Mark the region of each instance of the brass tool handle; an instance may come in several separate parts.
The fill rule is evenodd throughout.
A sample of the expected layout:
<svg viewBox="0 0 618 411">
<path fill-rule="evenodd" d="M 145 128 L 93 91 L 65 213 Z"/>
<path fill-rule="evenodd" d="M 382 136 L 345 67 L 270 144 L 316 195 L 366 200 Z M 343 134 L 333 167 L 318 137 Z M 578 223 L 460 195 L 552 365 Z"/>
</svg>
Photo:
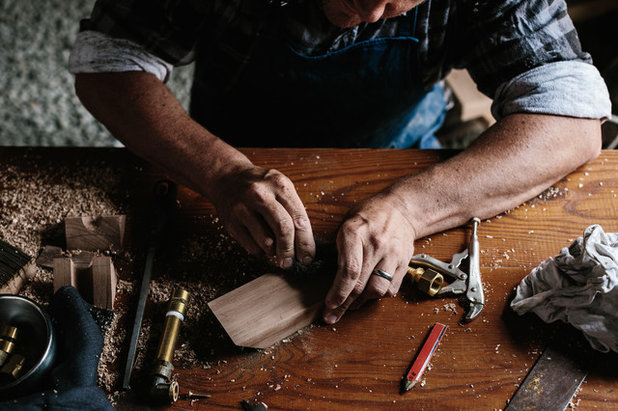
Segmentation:
<svg viewBox="0 0 618 411">
<path fill-rule="evenodd" d="M 184 318 L 188 303 L 189 295 L 188 291 L 178 287 L 170 300 L 168 310 L 165 321 L 164 330 L 157 353 L 157 359 L 163 361 L 172 362 L 175 347 L 181 324 Z"/>
<path fill-rule="evenodd" d="M 164 330 L 159 345 L 156 358 L 151 389 L 151 397 L 156 402 L 168 401 L 171 403 L 175 402 L 179 396 L 179 384 L 171 379 L 174 368 L 172 364 L 176 342 L 179 334 L 181 324 L 184 320 L 184 316 L 186 312 L 189 298 L 189 292 L 182 288 L 176 288 L 170 300 L 164 326 Z"/>
</svg>

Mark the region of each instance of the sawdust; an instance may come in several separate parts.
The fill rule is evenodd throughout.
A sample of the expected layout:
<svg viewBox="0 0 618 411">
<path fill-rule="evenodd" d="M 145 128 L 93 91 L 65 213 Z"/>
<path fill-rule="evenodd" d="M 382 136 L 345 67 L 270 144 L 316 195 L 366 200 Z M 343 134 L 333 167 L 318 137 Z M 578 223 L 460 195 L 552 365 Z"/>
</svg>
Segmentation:
<svg viewBox="0 0 618 411">
<path fill-rule="evenodd" d="M 119 176 L 123 173 L 119 168 L 101 161 L 96 162 L 78 161 L 69 168 L 65 164 L 47 163 L 32 153 L 2 161 L 4 169 L 0 179 L 0 238 L 27 253 L 32 257 L 36 257 L 42 247 L 51 243 L 58 245 L 63 244 L 63 220 L 69 216 L 88 215 L 95 216 L 102 215 L 121 214 L 125 212 L 128 196 L 127 190 L 120 182 Z M 124 331 L 117 327 L 118 315 L 116 315 L 105 337 L 104 346 L 99 365 L 99 384 L 106 392 L 111 393 L 118 374 L 111 365 L 117 360 L 118 346 L 124 338 Z M 53 275 L 51 269 L 36 265 L 34 275 L 19 293 L 33 300 L 45 308 L 49 305 L 53 292 Z M 126 282 L 121 280 L 120 291 Z"/>
<path fill-rule="evenodd" d="M 37 254 L 42 243 L 41 238 L 47 232 L 56 230 L 67 216 L 117 214 L 123 212 L 123 207 L 116 200 L 128 194 L 117 186 L 119 170 L 108 166 L 103 162 L 96 164 L 85 164 L 69 169 L 64 166 L 45 167 L 40 165 L 36 157 L 25 156 L 7 163 L 0 179 L 0 206 L 3 212 L 0 216 L 0 236 L 6 241 L 32 256 Z"/>
<path fill-rule="evenodd" d="M 561 197 L 568 195 L 568 188 L 564 187 L 564 188 L 557 187 L 555 186 L 551 186 L 532 200 L 530 202 L 533 206 L 535 202 L 540 201 L 545 202 Z"/>
<path fill-rule="evenodd" d="M 218 217 L 212 215 L 185 217 L 190 221 L 183 221 L 172 228 L 170 246 L 162 250 L 156 258 L 156 269 L 151 282 L 149 298 L 138 344 L 134 375 L 135 382 L 147 373 L 155 355 L 162 329 L 169 298 L 177 286 L 189 290 L 190 300 L 174 354 L 174 365 L 186 369 L 198 368 L 207 369 L 217 365 L 221 347 L 235 349 L 229 338 L 207 306 L 207 302 L 236 288 L 263 273 L 276 271 L 269 263 L 260 258 L 248 256 L 226 233 Z M 92 216 L 125 214 L 132 218 L 128 185 L 123 180 L 127 165 L 119 167 L 101 162 L 46 163 L 39 157 L 33 154 L 3 161 L 4 170 L 0 178 L 0 238 L 35 257 L 45 245 L 64 247 L 64 219 L 69 216 L 86 215 Z M 147 250 L 134 244 L 132 249 L 104 252 L 111 256 L 119 275 L 116 292 L 115 314 L 104 336 L 104 345 L 98 367 L 98 384 L 105 392 L 112 405 L 116 406 L 124 394 L 120 387 L 131 327 Z M 53 276 L 51 268 L 37 267 L 33 278 L 19 292 L 46 308 L 53 294 Z"/>
</svg>

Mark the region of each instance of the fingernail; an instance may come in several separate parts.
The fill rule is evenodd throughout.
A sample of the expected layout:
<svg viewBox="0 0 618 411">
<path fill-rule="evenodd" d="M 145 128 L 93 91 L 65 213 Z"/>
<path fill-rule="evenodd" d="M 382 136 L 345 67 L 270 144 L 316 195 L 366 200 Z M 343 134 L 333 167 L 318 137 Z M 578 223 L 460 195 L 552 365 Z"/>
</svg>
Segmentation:
<svg viewBox="0 0 618 411">
<path fill-rule="evenodd" d="M 286 269 L 291 267 L 293 263 L 293 262 L 292 258 L 289 257 L 282 259 L 280 264 L 281 268 Z"/>
<path fill-rule="evenodd" d="M 310 256 L 308 255 L 304 257 L 303 258 L 302 260 L 303 264 L 308 265 L 313 261 L 313 258 Z"/>
<path fill-rule="evenodd" d="M 333 315 L 332 313 L 325 316 L 324 317 L 324 322 L 328 324 L 333 324 L 337 321 L 338 317 L 334 314 Z"/>
</svg>

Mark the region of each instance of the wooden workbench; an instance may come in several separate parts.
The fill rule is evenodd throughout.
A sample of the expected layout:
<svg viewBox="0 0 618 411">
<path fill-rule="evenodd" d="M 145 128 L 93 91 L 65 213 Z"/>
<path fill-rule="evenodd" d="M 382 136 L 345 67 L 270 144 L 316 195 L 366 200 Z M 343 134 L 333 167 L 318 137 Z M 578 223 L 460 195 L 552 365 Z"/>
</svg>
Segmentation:
<svg viewBox="0 0 618 411">
<path fill-rule="evenodd" d="M 262 401 L 272 409 L 427 409 L 503 409 L 546 345 L 566 332 L 575 344 L 582 344 L 580 335 L 555 324 L 547 325 L 532 315 L 518 317 L 509 307 L 514 288 L 532 268 L 570 244 L 591 224 L 599 224 L 608 232 L 618 232 L 618 152 L 604 151 L 600 157 L 554 185 L 553 192 L 547 193 L 480 225 L 481 268 L 485 291 L 486 307 L 472 323 L 460 325 L 465 309 L 457 304 L 456 298 L 429 298 L 405 281 L 399 296 L 377 301 L 357 311 L 348 313 L 334 327 L 318 323 L 264 351 L 237 348 L 226 338 L 203 339 L 201 352 L 212 364 L 211 368 L 193 367 L 179 360 L 174 375 L 181 389 L 181 398 L 172 409 L 240 409 L 241 400 Z M 325 242 L 333 241 L 337 228 L 350 206 L 387 186 L 401 176 L 418 171 L 454 153 L 450 151 L 290 149 L 244 149 L 244 153 L 258 165 L 280 170 L 291 178 L 308 211 L 316 236 Z M 158 178 L 158 174 L 123 150 L 41 149 L 34 152 L 42 158 L 61 159 L 67 166 L 93 158 L 125 168 L 127 185 L 135 185 L 134 211 L 147 209 L 146 182 Z M 598 354 L 589 357 L 590 372 L 576 398 L 580 410 L 618 408 L 618 354 Z M 216 217 L 211 204 L 182 186 L 178 194 L 178 213 L 173 236 L 220 236 L 220 231 L 208 228 Z M 437 322 L 445 323 L 449 327 L 420 384 L 404 395 L 399 395 L 399 382 L 431 326 Z M 416 240 L 416 253 L 427 253 L 445 262 L 468 245 L 469 227 L 461 227 Z M 213 252 L 195 264 L 196 270 L 207 265 L 236 276 L 232 260 Z M 191 401 L 182 397 L 188 391 L 211 394 L 211 398 Z M 248 279 L 266 273 L 264 266 L 255 265 L 257 272 L 247 272 Z M 217 328 L 216 320 L 209 319 L 199 326 Z M 0 158 L 14 158 L 15 152 L 3 150 Z M 207 301 L 192 301 L 206 311 Z M 139 259 L 131 275 L 140 275 Z M 181 338 L 190 338 L 191 330 L 186 330 Z M 134 224 L 134 230 L 145 229 L 139 224 Z M 180 252 L 166 254 L 171 259 Z M 213 336 L 222 331 L 213 329 Z"/>
</svg>

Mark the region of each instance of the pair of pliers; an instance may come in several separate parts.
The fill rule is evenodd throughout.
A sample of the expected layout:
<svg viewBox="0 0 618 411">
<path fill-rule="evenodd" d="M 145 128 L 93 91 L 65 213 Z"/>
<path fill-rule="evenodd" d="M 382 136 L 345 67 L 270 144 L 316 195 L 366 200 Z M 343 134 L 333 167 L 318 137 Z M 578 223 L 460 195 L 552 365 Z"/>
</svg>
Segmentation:
<svg viewBox="0 0 618 411">
<path fill-rule="evenodd" d="M 450 263 L 445 263 L 425 254 L 414 255 L 410 261 L 408 272 L 416 282 L 422 283 L 422 289 L 430 295 L 465 294 L 469 307 L 464 320 L 469 321 L 477 317 L 484 305 L 484 297 L 480 273 L 480 253 L 477 229 L 480 219 L 475 217 L 471 220 L 473 224 L 469 247 L 460 253 L 454 254 Z M 466 273 L 459 268 L 462 261 L 469 257 L 469 273 Z M 445 285 L 444 276 L 450 279 Z"/>
</svg>

